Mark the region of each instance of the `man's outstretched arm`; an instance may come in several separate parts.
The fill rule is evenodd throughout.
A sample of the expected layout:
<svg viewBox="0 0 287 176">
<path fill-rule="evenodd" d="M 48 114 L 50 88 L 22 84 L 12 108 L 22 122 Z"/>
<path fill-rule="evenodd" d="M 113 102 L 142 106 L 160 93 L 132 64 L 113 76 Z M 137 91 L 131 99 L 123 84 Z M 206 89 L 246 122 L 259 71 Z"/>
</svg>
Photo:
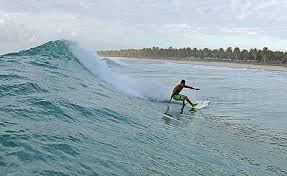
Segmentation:
<svg viewBox="0 0 287 176">
<path fill-rule="evenodd" d="M 201 90 L 199 88 L 195 88 L 191 86 L 186 86 L 188 85 L 184 86 L 184 88 L 188 88 L 196 90 Z"/>
</svg>

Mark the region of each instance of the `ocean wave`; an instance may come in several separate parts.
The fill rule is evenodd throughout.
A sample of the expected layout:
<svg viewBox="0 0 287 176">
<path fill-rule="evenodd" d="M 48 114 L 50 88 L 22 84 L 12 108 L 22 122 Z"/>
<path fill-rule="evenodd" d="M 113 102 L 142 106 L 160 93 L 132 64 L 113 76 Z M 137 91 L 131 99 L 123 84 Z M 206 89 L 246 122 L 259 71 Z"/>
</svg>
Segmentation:
<svg viewBox="0 0 287 176">
<path fill-rule="evenodd" d="M 72 64 L 79 64 L 83 68 L 101 81 L 106 83 L 107 88 L 110 87 L 128 96 L 144 99 L 157 100 L 162 100 L 169 96 L 169 88 L 163 86 L 155 81 L 139 79 L 133 78 L 124 74 L 118 73 L 113 72 L 109 67 L 117 66 L 124 67 L 129 65 L 121 61 L 115 59 L 103 58 L 99 58 L 95 53 L 81 47 L 75 42 L 68 41 L 64 40 L 59 40 L 55 41 L 51 41 L 37 47 L 15 53 L 12 53 L 0 56 L 0 57 L 6 61 L 15 60 L 13 61 L 18 62 L 17 58 L 22 61 L 18 64 L 22 64 L 24 68 L 23 63 L 35 66 L 37 66 L 32 68 L 34 69 L 37 67 L 40 69 L 48 69 L 49 74 L 51 72 L 57 73 L 57 70 L 65 69 L 69 72 L 75 72 L 74 68 L 67 68 L 63 66 L 69 62 L 72 62 Z M 157 89 L 153 88 L 157 86 Z"/>
<path fill-rule="evenodd" d="M 218 71 L 212 68 L 205 69 L 188 65 L 168 65 L 141 60 L 124 61 L 102 60 L 93 52 L 88 51 L 69 41 L 52 41 L 43 45 L 24 51 L 0 56 L 0 65 L 1 69 L 0 78 L 0 175 L 187 175 L 255 175 L 282 175 L 286 174 L 285 163 L 287 142 L 286 137 L 286 132 L 282 135 L 277 131 L 263 130 L 261 123 L 266 123 L 268 119 L 278 123 L 270 124 L 274 128 L 285 124 L 284 75 L 264 74 L 254 79 L 255 73 L 243 73 L 239 70 L 227 71 Z M 206 99 L 211 100 L 214 104 L 201 112 L 184 112 L 181 116 L 179 113 L 181 105 L 165 101 L 169 95 L 171 88 L 165 85 L 172 85 L 182 77 L 193 81 L 201 87 Z M 170 110 L 171 118 L 163 114 L 167 104 L 171 106 Z M 276 107 L 262 106 L 261 100 L 276 104 Z M 254 105 L 262 107 L 254 110 Z M 279 75 L 283 82 L 277 80 Z M 125 67 L 122 63 L 129 63 Z"/>
</svg>

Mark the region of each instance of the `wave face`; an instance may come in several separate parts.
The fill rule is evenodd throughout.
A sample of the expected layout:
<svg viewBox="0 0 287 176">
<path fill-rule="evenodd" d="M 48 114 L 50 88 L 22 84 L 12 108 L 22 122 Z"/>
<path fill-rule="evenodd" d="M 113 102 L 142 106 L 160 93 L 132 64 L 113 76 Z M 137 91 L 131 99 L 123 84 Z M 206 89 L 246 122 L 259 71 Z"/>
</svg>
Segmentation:
<svg viewBox="0 0 287 176">
<path fill-rule="evenodd" d="M 112 71 L 111 67 L 123 67 L 127 64 L 107 59 L 100 59 L 90 52 L 81 48 L 73 42 L 59 40 L 49 42 L 37 47 L 27 50 L 0 56 L 0 65 L 1 69 L 0 80 L 0 94 L 1 98 L 0 107 L 1 120 L 0 125 L 0 175 L 121 175 L 129 175 L 137 172 L 142 167 L 138 164 L 148 155 L 137 153 L 144 148 L 139 141 L 130 143 L 136 139 L 139 132 L 142 136 L 149 131 L 147 129 L 153 122 L 145 119 L 147 112 L 143 112 L 143 108 L 137 100 L 150 98 L 145 96 L 145 87 L 139 88 L 144 84 L 133 78 Z M 153 137 L 151 133 L 145 137 Z M 148 174 L 148 170 L 141 172 Z M 130 152 L 135 153 L 130 156 Z"/>
<path fill-rule="evenodd" d="M 12 174 L 19 175 L 108 175 L 117 173 L 117 169 L 108 169 L 107 161 L 113 163 L 114 153 L 121 148 L 113 143 L 119 136 L 123 135 L 129 138 L 129 134 L 120 133 L 117 137 L 113 135 L 119 127 L 129 123 L 133 129 L 138 128 L 142 129 L 146 127 L 139 124 L 132 117 L 135 112 L 123 110 L 128 97 L 116 91 L 109 83 L 109 79 L 119 79 L 108 71 L 107 64 L 97 59 L 94 66 L 100 70 L 88 70 L 90 64 L 77 58 L 74 53 L 78 52 L 73 43 L 68 41 L 52 41 L 43 45 L 27 50 L 16 53 L 12 53 L 1 56 L 0 94 L 1 98 L 0 109 L 1 116 L 0 127 L 0 175 Z M 122 166 L 119 173 L 126 175 L 127 171 Z M 82 52 L 83 56 L 91 57 L 89 52 Z"/>
<path fill-rule="evenodd" d="M 146 60 L 117 60 L 106 58 L 100 59 L 94 53 L 82 48 L 73 42 L 58 40 L 27 50 L 0 56 L 0 164 L 0 175 L 39 175 L 43 176 L 90 175 L 283 175 L 287 173 L 285 164 L 287 155 L 286 122 L 283 117 L 286 112 L 286 103 L 283 99 L 287 81 L 285 73 L 275 73 L 250 70 L 230 69 L 169 63 Z M 172 104 L 170 108 L 171 119 L 163 114 L 168 105 L 162 101 L 169 98 L 170 91 L 176 82 L 184 78 L 201 85 L 203 95 L 192 96 L 190 92 L 183 92 L 193 99 L 197 98 L 211 100 L 212 104 L 203 113 L 186 111 L 183 115 L 179 115 L 180 104 Z M 284 132 L 268 130 L 268 125 L 275 130 L 280 124 Z M 262 107 L 261 102 L 275 111 L 271 112 Z M 251 121 L 259 121 L 267 124 L 267 128 Z M 261 80 L 265 80 L 271 83 L 263 86 Z M 264 93 L 263 99 L 258 91 Z M 281 121 L 272 121 L 272 117 Z M 275 95 L 269 90 L 276 90 Z"/>
</svg>

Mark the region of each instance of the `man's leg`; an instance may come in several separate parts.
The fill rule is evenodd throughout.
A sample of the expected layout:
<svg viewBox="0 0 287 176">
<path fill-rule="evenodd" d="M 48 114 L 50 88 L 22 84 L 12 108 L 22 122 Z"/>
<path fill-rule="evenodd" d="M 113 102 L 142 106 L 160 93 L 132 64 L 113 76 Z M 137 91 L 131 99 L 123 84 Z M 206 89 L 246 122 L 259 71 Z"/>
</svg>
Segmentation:
<svg viewBox="0 0 287 176">
<path fill-rule="evenodd" d="M 192 105 L 192 107 L 196 106 L 197 104 L 198 103 L 193 103 L 189 100 L 187 96 L 185 96 L 185 100 Z"/>
<path fill-rule="evenodd" d="M 183 111 L 185 104 L 185 100 L 184 98 L 181 110 L 181 115 L 183 112 Z"/>
</svg>

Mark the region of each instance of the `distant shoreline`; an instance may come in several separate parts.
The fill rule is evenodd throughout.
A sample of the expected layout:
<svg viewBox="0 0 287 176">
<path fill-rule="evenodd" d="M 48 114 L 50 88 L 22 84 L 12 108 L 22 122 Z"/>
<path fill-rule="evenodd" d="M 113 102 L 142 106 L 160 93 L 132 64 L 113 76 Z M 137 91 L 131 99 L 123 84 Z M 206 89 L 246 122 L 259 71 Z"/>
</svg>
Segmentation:
<svg viewBox="0 0 287 176">
<path fill-rule="evenodd" d="M 212 61 L 200 59 L 181 58 L 177 58 L 171 57 L 173 58 L 168 58 L 152 57 L 154 58 L 148 57 L 135 58 L 133 57 L 112 57 L 110 58 L 127 59 L 145 59 L 156 60 L 160 61 L 177 63 L 182 64 L 186 64 L 203 65 L 221 67 L 241 68 L 252 69 L 261 69 L 273 71 L 287 71 L 287 66 L 284 65 L 284 66 L 262 64 L 247 62 L 233 62 L 225 61 L 227 62 L 221 61 L 216 61 L 212 60 Z"/>
</svg>

